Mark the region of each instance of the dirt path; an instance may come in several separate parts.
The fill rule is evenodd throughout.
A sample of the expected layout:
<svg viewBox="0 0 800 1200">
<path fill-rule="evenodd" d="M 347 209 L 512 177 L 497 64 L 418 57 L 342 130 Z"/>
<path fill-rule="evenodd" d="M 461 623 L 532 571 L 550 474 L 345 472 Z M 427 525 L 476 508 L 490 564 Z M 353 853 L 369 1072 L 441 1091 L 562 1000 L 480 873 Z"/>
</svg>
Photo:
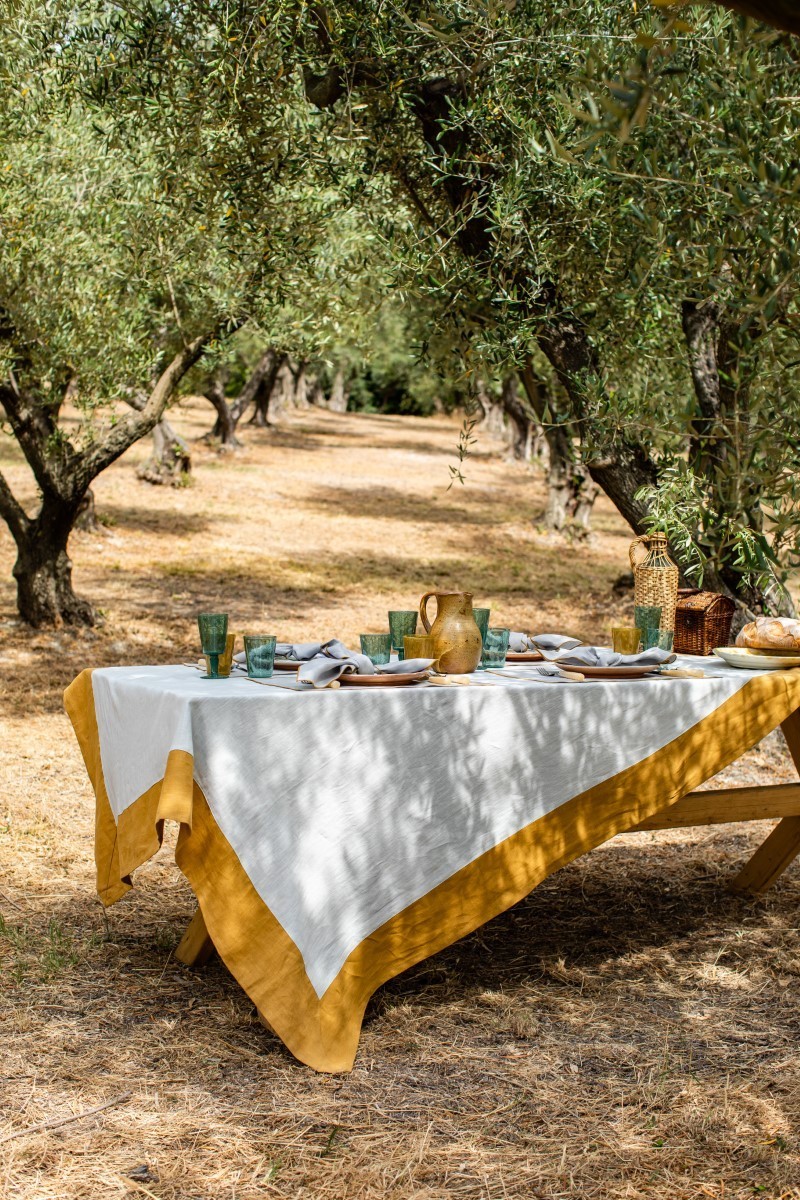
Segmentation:
<svg viewBox="0 0 800 1200">
<path fill-rule="evenodd" d="M 105 916 L 92 896 L 92 797 L 60 700 L 61 689 L 84 664 L 173 661 L 196 653 L 194 615 L 201 606 L 226 604 L 235 627 L 301 638 L 383 629 L 388 606 L 413 606 L 424 589 L 464 587 L 515 628 L 555 628 L 597 639 L 631 607 L 609 590 L 627 564 L 628 533 L 610 508 L 599 507 L 595 544 L 575 549 L 549 543 L 530 522 L 544 500 L 541 481 L 485 444 L 468 465 L 469 486 L 445 491 L 458 428 L 452 421 L 313 414 L 296 415 L 276 433 L 246 430 L 247 449 L 233 461 L 196 444 L 197 486 L 158 492 L 136 481 L 137 446 L 95 489 L 105 532 L 74 538 L 75 585 L 104 608 L 105 624 L 98 631 L 30 634 L 14 621 L 10 539 L 0 530 L 0 960 L 0 1025 L 5 1053 L 0 1078 L 0 1198 L 19 1200 L 147 1195 L 162 1200 L 251 1200 L 266 1196 L 447 1198 L 582 1197 L 798 1197 L 798 868 L 762 901 L 733 899 L 723 885 L 765 828 L 635 835 L 617 840 L 554 876 L 521 904 L 474 935 L 381 989 L 370 1008 L 356 1070 L 348 1077 L 325 1078 L 300 1067 L 261 1028 L 246 998 L 217 961 L 199 975 L 177 966 L 171 955 L 193 903 L 167 848 L 139 874 L 134 892 Z M 779 740 L 772 737 L 735 770 L 737 781 L 791 777 Z M 97 1115 L 3 1143 L 3 1134 L 78 1113 L 132 1093 Z M 190 405 L 175 424 L 194 439 L 211 423 L 208 409 Z M 0 461 L 15 484 L 25 475 L 4 441 Z"/>
</svg>

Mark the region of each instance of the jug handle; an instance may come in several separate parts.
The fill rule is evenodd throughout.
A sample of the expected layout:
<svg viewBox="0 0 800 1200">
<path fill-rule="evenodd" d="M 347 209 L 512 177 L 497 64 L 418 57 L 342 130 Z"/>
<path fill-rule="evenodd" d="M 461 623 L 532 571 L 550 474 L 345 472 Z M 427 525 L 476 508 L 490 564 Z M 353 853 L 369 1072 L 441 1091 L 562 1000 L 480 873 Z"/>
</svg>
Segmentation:
<svg viewBox="0 0 800 1200">
<path fill-rule="evenodd" d="M 649 540 L 649 535 L 642 535 L 634 540 L 630 545 L 629 550 L 629 556 L 631 567 L 635 569 L 643 561 L 647 553 L 642 544 Z"/>
<path fill-rule="evenodd" d="M 427 634 L 430 634 L 431 630 L 431 624 L 428 618 L 426 608 L 427 602 L 431 597 L 435 596 L 435 592 L 432 591 L 427 593 L 421 598 L 419 607 L 420 617 Z"/>
</svg>

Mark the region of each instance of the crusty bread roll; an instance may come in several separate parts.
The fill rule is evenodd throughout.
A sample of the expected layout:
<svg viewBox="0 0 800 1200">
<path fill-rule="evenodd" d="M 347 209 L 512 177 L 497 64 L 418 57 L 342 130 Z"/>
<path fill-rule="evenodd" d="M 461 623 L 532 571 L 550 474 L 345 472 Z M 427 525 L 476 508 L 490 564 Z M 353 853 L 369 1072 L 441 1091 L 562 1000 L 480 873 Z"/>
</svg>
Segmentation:
<svg viewBox="0 0 800 1200">
<path fill-rule="evenodd" d="M 766 617 L 759 617 L 754 621 L 746 624 L 737 635 L 736 645 L 756 649 L 779 649 L 800 651 L 800 620 L 783 617 L 776 618 Z"/>
</svg>

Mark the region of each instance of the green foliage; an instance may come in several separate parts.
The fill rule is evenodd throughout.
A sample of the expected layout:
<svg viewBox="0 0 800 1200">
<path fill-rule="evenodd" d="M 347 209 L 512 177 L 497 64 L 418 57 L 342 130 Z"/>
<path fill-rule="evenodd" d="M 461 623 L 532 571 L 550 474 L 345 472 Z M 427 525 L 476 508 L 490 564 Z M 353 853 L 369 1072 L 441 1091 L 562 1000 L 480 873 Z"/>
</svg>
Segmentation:
<svg viewBox="0 0 800 1200">
<path fill-rule="evenodd" d="M 299 0 L 191 0 L 116 5 L 90 0 L 43 6 L 18 0 L 0 54 L 2 230 L 0 304 L 10 310 L 42 405 L 76 376 L 82 405 L 92 411 L 143 383 L 161 354 L 210 321 L 250 322 L 231 344 L 217 344 L 203 369 L 220 363 L 241 376 L 259 347 L 273 345 L 330 372 L 347 366 L 356 407 L 428 412 L 437 395 L 450 402 L 487 369 L 530 363 L 553 384 L 553 420 L 574 422 L 590 464 L 634 446 L 658 479 L 646 495 L 655 519 L 668 521 L 688 567 L 736 582 L 789 571 L 798 559 L 800 427 L 797 279 L 800 266 L 800 67 L 794 42 L 713 7 L 683 8 L 680 19 L 620 0 L 554 6 L 544 0 L 361 1 L 323 6 Z M 555 315 L 586 332 L 590 354 L 570 374 L 568 396 L 559 391 L 544 352 Z M 705 344 L 689 346 L 681 317 L 687 303 L 714 314 Z"/>
<path fill-rule="evenodd" d="M 358 343 L 341 343 L 330 348 L 328 361 L 320 363 L 318 372 L 324 384 L 329 387 L 335 370 L 344 368 L 349 382 L 349 408 L 354 411 L 374 412 L 388 414 L 429 416 L 439 409 L 452 412 L 461 399 L 454 377 L 425 357 L 423 341 L 423 311 L 420 306 L 403 305 L 390 293 L 372 316 L 369 329 L 364 331 Z"/>
<path fill-rule="evenodd" d="M 281 292 L 296 284 L 296 260 L 309 246 L 326 214 L 325 202 L 299 188 L 285 149 L 294 135 L 286 115 L 294 92 L 286 83 L 271 86 L 261 97 L 273 119 L 262 123 L 261 165 L 247 172 L 253 148 L 234 136 L 230 124 L 193 120 L 187 127 L 188 66 L 155 95 L 138 95 L 149 76 L 145 61 L 129 46 L 125 57 L 114 40 L 124 41 L 125 18 L 122 10 L 89 3 L 77 7 L 50 5 L 43 17 L 34 5 L 21 4 L 5 29 L 0 79 L 0 299 L 5 335 L 0 346 L 0 376 L 14 370 L 17 383 L 45 406 L 60 403 L 67 384 L 85 419 L 84 438 L 92 439 L 91 413 L 150 387 L 161 366 L 185 343 L 205 330 L 231 327 L 280 303 Z"/>
<path fill-rule="evenodd" d="M 415 207 L 415 241 L 397 246 L 398 277 L 408 292 L 432 301 L 440 338 L 474 371 L 479 361 L 541 361 L 537 344 L 553 310 L 571 314 L 588 330 L 600 368 L 575 378 L 586 458 L 601 459 L 632 439 L 648 450 L 661 482 L 649 501 L 669 511 L 691 558 L 735 578 L 790 570 L 797 560 L 798 375 L 796 286 L 800 221 L 800 65 L 791 38 L 754 31 L 728 12 L 695 8 L 676 21 L 622 2 L 555 7 L 540 0 L 503 4 L 450 0 L 433 11 L 421 4 L 385 5 L 376 0 L 356 6 L 329 6 L 324 37 L 307 34 L 308 69 L 335 62 L 345 82 L 338 122 L 368 145 L 363 170 L 386 172 Z M 708 429 L 695 391 L 681 321 L 683 301 L 716 305 L 717 386 L 724 395 Z"/>
</svg>

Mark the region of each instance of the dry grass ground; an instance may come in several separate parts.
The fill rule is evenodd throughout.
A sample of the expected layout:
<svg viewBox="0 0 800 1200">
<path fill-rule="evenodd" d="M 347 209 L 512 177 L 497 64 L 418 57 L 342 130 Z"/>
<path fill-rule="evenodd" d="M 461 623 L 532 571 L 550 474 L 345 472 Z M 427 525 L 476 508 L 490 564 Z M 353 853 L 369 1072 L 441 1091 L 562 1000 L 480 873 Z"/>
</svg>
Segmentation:
<svg viewBox="0 0 800 1200">
<path fill-rule="evenodd" d="M 197 446 L 197 486 L 165 493 L 135 481 L 139 446 L 97 484 L 97 501 L 106 531 L 74 538 L 76 586 L 103 606 L 106 624 L 94 633 L 28 633 L 14 619 L 9 538 L 0 531 L 0 932 L 0 1198 L 19 1200 L 148 1196 L 160 1200 L 252 1200 L 256 1197 L 539 1198 L 647 1197 L 662 1200 L 800 1197 L 798 868 L 762 900 L 732 898 L 723 885 L 766 832 L 764 825 L 629 836 L 615 841 L 558 873 L 511 912 L 380 990 L 369 1011 L 356 1068 L 349 1077 L 321 1077 L 294 1062 L 259 1025 L 251 1004 L 217 961 L 195 974 L 174 962 L 173 951 L 194 903 L 166 848 L 138 875 L 136 889 L 105 916 L 92 894 L 92 796 L 59 696 L 65 684 L 86 664 L 178 660 L 196 651 L 192 616 L 200 606 L 225 602 L 237 628 L 279 630 L 285 637 L 344 636 L 382 627 L 386 607 L 411 605 L 427 588 L 472 587 L 502 620 L 518 628 L 551 627 L 597 637 L 628 608 L 609 589 L 626 564 L 627 532 L 607 507 L 598 509 L 596 543 L 572 549 L 546 542 L 530 523 L 543 498 L 539 480 L 483 444 L 469 466 L 468 488 L 444 491 L 457 428 L 449 421 L 340 416 L 297 414 L 279 433 L 248 432 L 248 448 L 234 461 Z M 793 776 L 777 734 L 727 774 L 741 782 Z M 189 405 L 176 423 L 194 438 L 209 424 L 208 411 Z M 118 1102 L 91 1117 L 16 1137 L 31 1126 L 80 1114 L 108 1101 Z M 4 444 L 2 468 L 19 485 L 25 472 Z"/>
</svg>

